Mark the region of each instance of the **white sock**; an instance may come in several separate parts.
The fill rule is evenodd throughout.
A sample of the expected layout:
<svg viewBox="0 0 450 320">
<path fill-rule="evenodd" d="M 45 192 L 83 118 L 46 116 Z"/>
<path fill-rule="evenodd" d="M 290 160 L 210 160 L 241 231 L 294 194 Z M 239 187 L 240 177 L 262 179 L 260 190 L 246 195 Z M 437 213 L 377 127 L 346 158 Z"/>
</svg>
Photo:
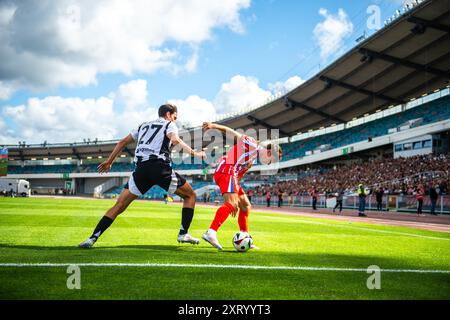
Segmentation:
<svg viewBox="0 0 450 320">
<path fill-rule="evenodd" d="M 209 229 L 208 232 L 210 235 L 216 237 L 216 233 L 217 233 L 215 230 L 211 229 Z"/>
</svg>

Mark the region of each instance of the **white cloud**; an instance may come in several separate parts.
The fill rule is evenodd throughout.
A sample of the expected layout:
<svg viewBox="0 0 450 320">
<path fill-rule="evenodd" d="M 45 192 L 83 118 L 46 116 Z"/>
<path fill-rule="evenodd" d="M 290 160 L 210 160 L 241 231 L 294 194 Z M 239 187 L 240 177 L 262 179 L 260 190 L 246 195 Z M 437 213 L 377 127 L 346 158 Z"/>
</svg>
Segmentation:
<svg viewBox="0 0 450 320">
<path fill-rule="evenodd" d="M 22 138 L 28 142 L 42 142 L 46 140 L 52 140 L 56 142 L 68 142 L 76 140 L 82 137 L 97 137 L 105 139 L 111 139 L 117 135 L 117 131 L 111 124 L 117 122 L 114 118 L 113 107 L 113 100 L 104 97 L 97 99 L 63 98 L 56 96 L 51 96 L 43 99 L 33 98 L 29 99 L 27 104 L 13 107 L 5 107 L 4 114 L 12 119 L 18 128 L 17 134 Z"/>
<path fill-rule="evenodd" d="M 14 135 L 11 129 L 8 128 L 7 125 L 3 119 L 3 118 L 0 117 L 0 145 L 2 144 L 13 143 L 17 143 L 18 140 L 16 140 Z"/>
<path fill-rule="evenodd" d="M 157 117 L 157 107 L 150 105 L 148 97 L 151 90 L 147 85 L 147 81 L 142 79 L 136 79 L 120 85 L 115 91 L 103 97 L 84 99 L 76 97 L 66 98 L 58 96 L 51 96 L 43 98 L 32 98 L 22 105 L 3 107 L 3 115 L 7 121 L 0 120 L 0 143 L 8 143 L 15 144 L 19 141 L 24 140 L 28 143 L 57 142 L 67 142 L 80 141 L 85 138 L 105 140 L 122 138 L 141 123 Z M 178 125 L 198 126 L 204 121 L 213 121 L 218 114 L 228 113 L 263 104 L 274 94 L 284 89 L 291 90 L 304 81 L 298 76 L 291 77 L 286 81 L 268 85 L 268 90 L 261 88 L 258 79 L 248 76 L 236 75 L 222 85 L 214 100 L 210 101 L 196 95 L 191 95 L 184 99 L 172 99 L 168 101 L 178 106 Z"/>
<path fill-rule="evenodd" d="M 3 119 L 1 117 L 0 119 L 0 132 L 4 130 L 5 128 L 6 130 L 6 125 Z"/>
<path fill-rule="evenodd" d="M 221 88 L 214 101 L 214 104 L 218 113 L 227 113 L 237 111 L 246 108 L 261 104 L 265 101 L 272 95 L 271 92 L 260 88 L 258 79 L 253 77 L 248 77 L 240 75 L 233 76 L 229 82 L 222 84 Z"/>
<path fill-rule="evenodd" d="M 326 19 L 316 25 L 313 32 L 315 40 L 319 45 L 321 51 L 320 54 L 322 59 L 325 60 L 340 50 L 341 50 L 344 44 L 344 39 L 351 35 L 353 31 L 353 25 L 352 23 L 343 9 L 339 9 L 338 14 L 334 15 L 330 13 L 325 9 L 321 8 L 318 13 Z"/>
<path fill-rule="evenodd" d="M 198 62 L 199 56 L 199 48 L 197 47 L 195 47 L 192 55 L 186 63 L 184 67 L 186 71 L 190 72 L 194 72 L 196 70 Z"/>
<path fill-rule="evenodd" d="M 128 110 L 132 110 L 139 107 L 145 106 L 148 102 L 148 98 L 147 81 L 140 79 L 138 80 L 134 80 L 124 84 L 121 84 L 118 89 L 117 94 L 109 95 L 119 102 L 122 102 Z"/>
<path fill-rule="evenodd" d="M 294 76 L 283 82 L 278 82 L 272 83 L 268 85 L 269 90 L 275 95 L 285 94 L 286 93 L 301 85 L 301 84 L 305 82 L 306 81 L 302 79 L 298 76 Z"/>
<path fill-rule="evenodd" d="M 265 103 L 271 96 L 285 93 L 295 88 L 304 82 L 300 77 L 294 76 L 283 82 L 278 82 L 268 85 L 269 90 L 265 90 L 259 86 L 259 81 L 255 77 L 236 75 L 227 82 L 222 84 L 220 90 L 213 101 L 202 98 L 196 95 L 192 95 L 185 99 L 175 99 L 168 101 L 178 106 L 179 111 L 178 116 L 179 122 L 184 124 L 188 127 L 201 125 L 203 121 L 213 121 L 217 115 L 239 111 L 251 107 L 259 106 Z"/>
<path fill-rule="evenodd" d="M 6 100 L 10 98 L 15 90 L 15 87 L 13 83 L 3 83 L 1 80 L 0 83 L 0 100 Z"/>
<path fill-rule="evenodd" d="M 0 99 L 11 96 L 11 91 L 22 87 L 40 89 L 62 85 L 67 86 L 84 86 L 96 83 L 97 73 L 119 72 L 128 75 L 135 73 L 150 73 L 162 69 L 174 72 L 184 71 L 189 72 L 195 71 L 198 59 L 198 48 L 201 43 L 210 39 L 215 28 L 225 27 L 239 33 L 243 32 L 244 28 L 240 20 L 240 11 L 250 6 L 250 0 L 187 0 L 157 1 L 137 0 L 133 1 L 111 0 L 88 1 L 84 0 L 63 0 L 59 1 L 38 1 L 0 2 L 0 67 L 0 88 L 9 86 L 8 94 L 2 93 Z M 185 57 L 180 51 L 179 45 L 185 45 L 193 51 Z"/>
<path fill-rule="evenodd" d="M 146 120 L 154 118 L 156 113 L 156 109 L 148 106 L 147 95 L 147 82 L 143 80 L 134 80 L 120 86 L 117 91 L 112 93 L 106 97 L 101 97 L 94 99 L 67 98 L 56 96 L 50 96 L 42 99 L 36 98 L 29 99 L 26 104 L 15 106 L 8 106 L 3 109 L 3 114 L 13 122 L 17 129 L 14 135 L 5 136 L 1 139 L 7 139 L 9 143 L 15 143 L 19 140 L 24 140 L 30 143 L 40 143 L 44 141 L 59 142 L 66 142 L 79 141 L 84 138 L 96 138 L 105 140 L 121 138 L 127 134 L 130 130 Z M 125 105 L 124 111 L 117 111 L 119 105 Z"/>
<path fill-rule="evenodd" d="M 201 125 L 205 121 L 211 121 L 216 115 L 216 111 L 214 106 L 211 102 L 196 95 L 192 95 L 185 99 L 171 100 L 168 102 L 175 104 L 178 109 L 178 114 L 179 122 L 184 124 L 188 127 L 197 126 Z"/>
<path fill-rule="evenodd" d="M 287 92 L 300 85 L 304 80 L 297 76 L 293 76 L 286 81 L 268 85 L 269 90 L 265 90 L 259 86 L 259 81 L 255 77 L 236 75 L 227 82 L 222 84 L 220 90 L 213 101 L 202 98 L 196 95 L 192 95 L 185 99 L 176 99 L 168 101 L 178 106 L 179 122 L 185 124 L 187 127 L 200 125 L 203 121 L 213 121 L 217 115 L 239 111 L 251 107 L 259 106 L 265 103 L 271 96 Z"/>
</svg>

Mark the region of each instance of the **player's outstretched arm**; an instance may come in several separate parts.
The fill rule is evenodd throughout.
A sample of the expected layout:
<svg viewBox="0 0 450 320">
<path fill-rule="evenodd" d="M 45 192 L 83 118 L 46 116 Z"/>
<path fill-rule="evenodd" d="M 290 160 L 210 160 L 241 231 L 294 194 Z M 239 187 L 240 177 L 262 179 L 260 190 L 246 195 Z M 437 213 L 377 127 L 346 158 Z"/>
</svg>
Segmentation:
<svg viewBox="0 0 450 320">
<path fill-rule="evenodd" d="M 100 164 L 97 168 L 99 173 L 105 173 L 109 171 L 115 159 L 125 146 L 133 142 L 134 140 L 131 134 L 130 134 L 118 142 L 113 150 L 107 160 Z"/>
<path fill-rule="evenodd" d="M 207 160 L 206 153 L 203 151 L 195 151 L 186 144 L 177 134 L 173 132 L 174 133 L 170 133 L 167 135 L 173 145 L 180 145 L 182 149 L 190 155 L 193 156 L 197 157 L 203 160 Z"/>
<path fill-rule="evenodd" d="M 240 133 L 231 128 L 226 126 L 213 123 L 205 122 L 203 124 L 203 129 L 205 130 L 212 129 L 216 129 L 226 134 L 229 134 L 238 139 L 241 139 L 243 135 Z"/>
</svg>

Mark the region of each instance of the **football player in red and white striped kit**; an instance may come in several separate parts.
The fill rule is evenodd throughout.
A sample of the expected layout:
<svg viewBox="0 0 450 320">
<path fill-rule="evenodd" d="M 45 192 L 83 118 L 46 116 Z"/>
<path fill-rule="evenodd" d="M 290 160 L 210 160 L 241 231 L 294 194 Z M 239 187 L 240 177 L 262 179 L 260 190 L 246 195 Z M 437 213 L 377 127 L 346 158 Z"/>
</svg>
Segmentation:
<svg viewBox="0 0 450 320">
<path fill-rule="evenodd" d="M 224 201 L 223 205 L 217 210 L 215 217 L 208 231 L 203 234 L 202 238 L 216 248 L 222 251 L 222 247 L 217 239 L 217 232 L 220 227 L 226 220 L 231 213 L 234 218 L 239 211 L 238 222 L 241 232 L 248 233 L 248 217 L 251 205 L 245 192 L 238 182 L 252 166 L 258 156 L 267 164 L 273 162 L 272 154 L 277 154 L 278 160 L 281 159 L 282 153 L 281 149 L 278 145 L 270 144 L 264 147 L 259 146 L 257 141 L 251 137 L 240 133 L 228 127 L 222 125 L 211 123 L 203 123 L 203 130 L 216 129 L 234 138 L 237 142 L 219 161 L 214 174 L 214 180 L 219 187 L 223 197 Z"/>
</svg>

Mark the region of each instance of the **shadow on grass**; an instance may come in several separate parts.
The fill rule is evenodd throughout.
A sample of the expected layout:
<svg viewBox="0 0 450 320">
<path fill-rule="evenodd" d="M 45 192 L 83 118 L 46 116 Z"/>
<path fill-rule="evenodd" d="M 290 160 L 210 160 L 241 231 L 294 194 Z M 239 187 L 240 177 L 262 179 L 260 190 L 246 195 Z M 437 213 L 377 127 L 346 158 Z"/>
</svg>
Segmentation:
<svg viewBox="0 0 450 320">
<path fill-rule="evenodd" d="M 96 246 L 90 249 L 86 249 L 80 248 L 76 245 L 72 246 L 47 246 L 25 245 L 18 245 L 4 244 L 0 244 L 0 248 L 17 249 L 39 250 L 54 251 L 78 251 L 82 252 L 93 251 L 99 251 L 115 249 L 133 249 L 142 250 L 165 251 L 185 251 L 185 249 L 194 247 L 194 245 L 156 245 L 129 245 L 107 246 Z M 198 250 L 206 249 L 208 248 L 201 248 Z"/>
<path fill-rule="evenodd" d="M 183 244 L 177 245 L 129 245 L 107 246 L 96 246 L 90 249 L 86 249 L 80 248 L 76 245 L 72 246 L 46 246 L 26 245 L 22 245 L 0 244 L 0 249 L 4 248 L 13 249 L 39 250 L 52 251 L 77 251 L 81 252 L 102 251 L 114 249 L 150 250 L 153 251 L 192 252 L 191 250 L 185 250 L 188 249 L 195 248 L 195 252 L 212 253 L 218 252 L 223 254 L 242 255 L 246 252 L 239 252 L 235 250 L 231 249 L 225 249 L 221 251 L 214 248 L 203 247 L 199 247 L 196 245 Z"/>
<path fill-rule="evenodd" d="M 231 249 L 227 249 L 220 251 L 214 248 L 204 247 L 198 247 L 197 245 L 183 244 L 170 246 L 166 245 L 139 245 L 105 246 L 96 246 L 90 249 L 86 249 L 80 248 L 76 245 L 72 246 L 47 246 L 25 245 L 15 245 L 0 243 L 0 249 L 38 250 L 39 251 L 61 251 L 88 252 L 100 252 L 105 253 L 109 251 L 112 252 L 116 252 L 121 249 L 125 251 L 132 251 L 137 252 L 141 251 L 150 252 L 148 251 L 167 253 L 173 252 L 186 253 L 192 253 L 192 249 L 194 249 L 196 253 L 219 253 L 237 255 L 242 255 L 246 252 L 241 252 Z"/>
</svg>

